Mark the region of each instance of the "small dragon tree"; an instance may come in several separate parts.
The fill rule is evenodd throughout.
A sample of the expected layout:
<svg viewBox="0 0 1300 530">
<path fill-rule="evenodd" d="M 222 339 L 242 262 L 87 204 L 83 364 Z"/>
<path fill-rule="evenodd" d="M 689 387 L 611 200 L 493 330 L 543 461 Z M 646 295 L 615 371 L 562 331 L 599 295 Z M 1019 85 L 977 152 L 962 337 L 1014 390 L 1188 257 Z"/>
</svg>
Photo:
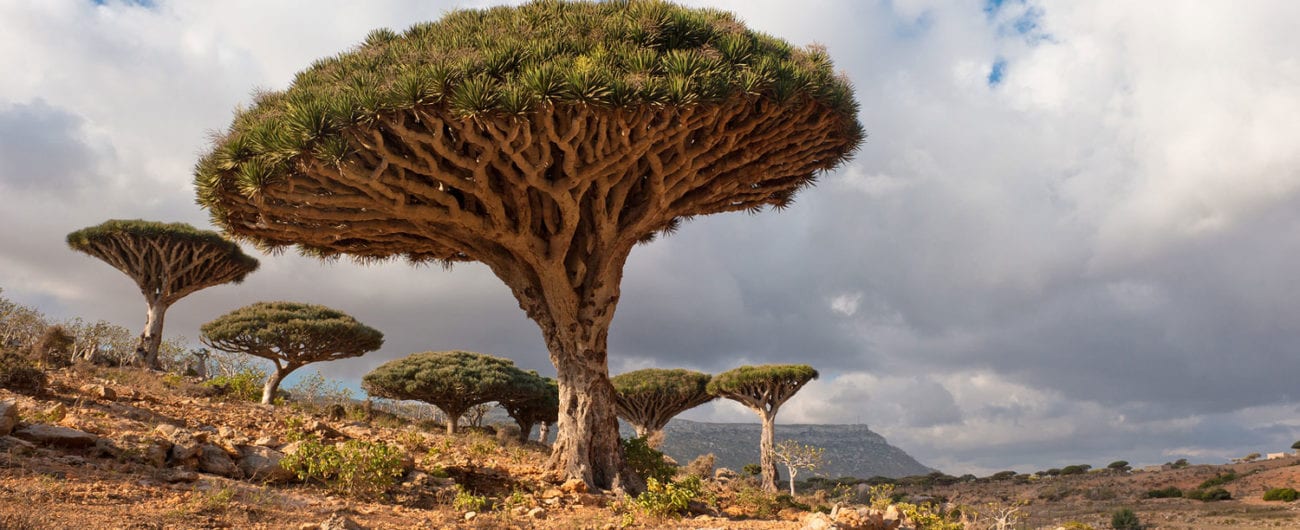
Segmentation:
<svg viewBox="0 0 1300 530">
<path fill-rule="evenodd" d="M 709 392 L 714 395 L 734 400 L 756 412 L 762 420 L 762 429 L 760 445 L 760 460 L 762 487 L 769 492 L 776 492 L 777 471 L 773 456 L 774 448 L 774 420 L 780 407 L 793 396 L 808 382 L 818 377 L 818 371 L 807 365 L 761 365 L 757 366 L 743 366 L 715 375 L 708 385 Z"/>
<path fill-rule="evenodd" d="M 520 427 L 520 441 L 527 441 L 533 426 L 540 423 L 544 425 L 553 423 L 558 420 L 559 402 L 558 383 L 553 379 L 540 376 L 534 371 L 529 371 L 526 378 L 521 378 L 516 389 L 517 395 L 499 400 L 499 404 Z"/>
<path fill-rule="evenodd" d="M 181 223 L 166 223 L 138 220 L 111 220 L 99 225 L 72 232 L 67 237 L 67 244 L 73 249 L 90 255 L 104 261 L 131 277 L 139 286 L 147 304 L 147 317 L 136 352 L 139 361 L 156 370 L 159 366 L 158 351 L 161 344 L 165 311 L 180 299 L 196 291 L 212 286 L 231 282 L 239 283 L 260 265 L 255 258 L 245 255 L 237 244 L 214 232 L 199 230 L 190 225 Z"/>
<path fill-rule="evenodd" d="M 356 357 L 380 348 L 383 343 L 383 333 L 359 322 L 347 314 L 324 306 L 289 302 L 259 302 L 233 311 L 201 326 L 201 342 L 208 347 L 230 353 L 241 353 L 271 360 L 276 370 L 267 376 L 261 400 L 262 404 L 270 404 L 281 381 L 291 372 L 310 363 Z"/>
<path fill-rule="evenodd" d="M 707 387 L 711 377 L 704 373 L 682 369 L 661 369 L 649 368 L 621 374 L 610 379 L 614 387 L 618 415 L 633 426 L 638 437 L 647 437 L 662 430 L 671 419 L 680 413 L 717 398 L 708 392 Z"/>
<path fill-rule="evenodd" d="M 793 440 L 785 440 L 774 447 L 773 457 L 787 467 L 789 478 L 789 493 L 794 496 L 796 475 L 800 469 L 815 471 L 825 465 L 824 458 L 824 449 L 809 445 L 801 444 Z"/>
<path fill-rule="evenodd" d="M 453 11 L 437 22 L 417 24 L 400 34 L 386 29 L 373 31 L 359 47 L 315 62 L 284 91 L 263 94 L 237 116 L 195 168 L 198 201 L 227 232 L 266 247 L 298 246 L 305 253 L 326 258 L 346 254 L 364 262 L 399 257 L 415 262 L 482 261 L 509 287 L 523 310 L 540 328 L 557 371 L 560 393 L 559 431 L 550 464 L 562 477 L 583 479 L 590 487 L 613 488 L 632 478 L 623 462 L 607 358 L 607 336 L 619 297 L 622 270 L 632 248 L 694 216 L 786 206 L 821 173 L 845 162 L 864 137 L 850 83 L 835 73 L 828 54 L 820 47 L 801 48 L 748 29 L 733 14 L 651 1 L 567 2 L 541 0 L 514 7 Z"/>
<path fill-rule="evenodd" d="M 372 396 L 401 400 L 417 400 L 437 406 L 447 415 L 447 434 L 455 434 L 460 418 L 472 407 L 480 404 L 511 399 L 520 394 L 528 378 L 535 377 L 517 368 L 510 360 L 473 352 L 458 351 L 416 353 L 381 365 L 362 378 L 362 388 Z"/>
</svg>

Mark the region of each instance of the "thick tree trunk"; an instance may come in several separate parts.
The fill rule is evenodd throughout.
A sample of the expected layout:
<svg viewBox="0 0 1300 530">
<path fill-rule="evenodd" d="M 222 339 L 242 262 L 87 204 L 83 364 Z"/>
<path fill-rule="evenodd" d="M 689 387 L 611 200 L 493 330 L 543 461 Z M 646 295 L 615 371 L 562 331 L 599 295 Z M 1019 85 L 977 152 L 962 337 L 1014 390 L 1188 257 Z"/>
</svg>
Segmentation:
<svg viewBox="0 0 1300 530">
<path fill-rule="evenodd" d="M 539 428 L 539 436 L 538 441 L 544 444 L 548 442 L 549 435 L 551 424 L 544 421 Z"/>
<path fill-rule="evenodd" d="M 760 442 L 760 460 L 762 489 L 774 493 L 778 491 L 776 466 L 774 456 L 774 413 L 770 414 L 762 414 L 762 430 Z"/>
<path fill-rule="evenodd" d="M 466 412 L 467 408 L 457 409 L 458 410 L 442 409 L 447 417 L 446 426 L 446 434 L 452 435 L 457 433 L 459 420 L 463 417 Z"/>
<path fill-rule="evenodd" d="M 154 369 L 159 369 L 158 353 L 162 339 L 162 335 L 165 313 L 168 306 L 160 301 L 155 301 L 148 304 L 146 323 L 138 344 L 136 354 L 140 363 L 147 367 Z"/>
<path fill-rule="evenodd" d="M 560 407 L 558 436 L 552 450 L 551 465 L 564 478 L 580 478 L 591 487 L 639 491 L 639 483 L 630 472 L 625 472 L 621 442 L 619 435 L 613 387 L 609 380 L 606 355 L 603 349 L 599 352 L 587 351 L 585 355 L 565 352 L 553 357 L 556 362 L 560 393 Z"/>
<path fill-rule="evenodd" d="M 534 424 L 523 422 L 524 421 L 515 420 L 520 430 L 518 437 L 519 442 L 523 443 L 528 441 L 533 425 Z"/>
</svg>

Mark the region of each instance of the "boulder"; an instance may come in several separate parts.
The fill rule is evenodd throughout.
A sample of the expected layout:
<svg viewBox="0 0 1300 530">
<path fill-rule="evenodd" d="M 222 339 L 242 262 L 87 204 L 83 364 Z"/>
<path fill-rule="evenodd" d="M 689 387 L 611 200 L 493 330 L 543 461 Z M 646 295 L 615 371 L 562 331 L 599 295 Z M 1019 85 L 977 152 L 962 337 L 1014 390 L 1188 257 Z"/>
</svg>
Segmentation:
<svg viewBox="0 0 1300 530">
<path fill-rule="evenodd" d="M 80 386 L 79 391 L 83 394 L 105 400 L 112 400 L 116 399 L 116 393 L 110 388 L 100 384 L 87 384 Z"/>
<path fill-rule="evenodd" d="M 18 408 L 16 403 L 9 401 L 0 402 L 0 436 L 8 436 L 18 424 Z"/>
<path fill-rule="evenodd" d="M 581 493 L 585 493 L 588 491 L 586 483 L 582 480 L 577 478 L 573 478 L 566 481 L 560 486 L 560 490 L 566 493 L 576 494 Z"/>
<path fill-rule="evenodd" d="M 239 446 L 240 454 L 238 466 L 244 476 L 250 480 L 268 482 L 284 482 L 293 480 L 295 475 L 282 467 L 280 463 L 285 455 L 276 450 L 260 446 Z"/>
<path fill-rule="evenodd" d="M 319 525 L 320 530 L 366 530 L 362 526 L 349 518 L 340 514 L 335 514 Z"/>
<path fill-rule="evenodd" d="M 210 443 L 201 445 L 199 456 L 198 468 L 202 471 L 226 477 L 238 478 L 242 476 L 242 472 L 231 457 L 227 454 L 225 450 L 219 446 Z"/>
<path fill-rule="evenodd" d="M 535 507 L 527 511 L 527 516 L 532 519 L 545 519 L 547 516 L 546 510 L 541 507 Z"/>
<path fill-rule="evenodd" d="M 807 515 L 802 522 L 801 530 L 830 530 L 839 528 L 826 513 L 815 512 Z"/>
<path fill-rule="evenodd" d="M 29 442 L 12 436 L 0 436 L 0 452 L 6 452 L 16 456 L 23 456 L 28 455 L 34 452 L 35 446 Z"/>
<path fill-rule="evenodd" d="M 33 424 L 21 427 L 13 431 L 13 435 L 18 438 L 42 445 L 71 448 L 85 448 L 94 446 L 99 438 L 95 435 L 82 431 L 65 427 L 45 424 Z"/>
</svg>

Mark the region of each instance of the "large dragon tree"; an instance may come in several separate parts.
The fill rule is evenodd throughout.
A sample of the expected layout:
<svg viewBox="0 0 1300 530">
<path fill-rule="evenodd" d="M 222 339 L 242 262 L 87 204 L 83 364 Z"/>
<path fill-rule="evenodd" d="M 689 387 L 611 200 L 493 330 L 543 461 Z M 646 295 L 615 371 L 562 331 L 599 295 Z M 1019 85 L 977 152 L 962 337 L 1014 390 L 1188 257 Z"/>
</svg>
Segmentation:
<svg viewBox="0 0 1300 530">
<path fill-rule="evenodd" d="M 526 378 L 520 378 L 515 395 L 499 400 L 499 404 L 516 423 L 520 428 L 520 441 L 527 441 L 534 425 L 542 424 L 540 441 L 546 442 L 547 426 L 558 420 L 559 395 L 558 384 L 554 379 L 540 376 L 534 371 L 529 371 Z"/>
<path fill-rule="evenodd" d="M 402 33 L 376 29 L 359 47 L 319 60 L 298 75 L 287 90 L 261 94 L 214 143 L 195 168 L 198 199 L 220 227 L 265 247 L 297 245 L 302 252 L 326 258 L 347 254 L 363 262 L 400 256 L 412 262 L 478 261 L 487 265 L 512 291 L 525 313 L 540 326 L 560 383 L 560 415 L 551 464 L 563 477 L 581 478 L 594 487 L 616 487 L 625 475 L 607 363 L 607 335 L 619 297 L 622 271 L 631 249 L 693 216 L 785 206 L 820 173 L 844 163 L 863 138 L 850 85 L 835 74 L 828 54 L 820 47 L 800 48 L 747 28 L 730 13 L 649 1 L 595 2 L 538 1 L 520 6 L 450 12 L 438 22 L 416 24 Z"/>
<path fill-rule="evenodd" d="M 534 373 L 530 374 L 514 366 L 514 361 L 480 353 L 461 351 L 416 353 L 381 365 L 363 377 L 362 388 L 372 396 L 401 400 L 417 400 L 435 405 L 447 415 L 447 434 L 455 434 L 459 420 L 471 407 L 495 401 L 502 402 L 533 395 L 530 384 L 536 380 L 544 389 L 545 383 Z"/>
<path fill-rule="evenodd" d="M 136 282 L 144 296 L 147 306 L 146 322 L 136 350 L 137 356 L 142 363 L 155 369 L 159 367 L 158 355 L 166 310 L 180 299 L 196 291 L 212 286 L 232 282 L 239 283 L 260 265 L 256 259 L 244 254 L 237 244 L 212 231 L 199 230 L 185 223 L 166 223 L 138 220 L 110 220 L 99 225 L 86 228 L 68 234 L 66 241 L 71 248 L 102 260 L 126 274 Z"/>
<path fill-rule="evenodd" d="M 647 437 L 662 430 L 671 419 L 680 413 L 717 398 L 706 389 L 711 377 L 704 373 L 682 369 L 661 369 L 649 368 L 621 374 L 610 379 L 616 391 L 617 414 L 632 425 L 638 437 Z"/>
<path fill-rule="evenodd" d="M 818 372 L 809 365 L 775 365 L 743 366 L 716 375 L 709 381 L 707 389 L 711 394 L 736 401 L 749 408 L 760 417 L 762 424 L 760 443 L 760 463 L 762 487 L 767 491 L 777 492 L 777 473 L 774 455 L 774 420 L 781 406 L 792 397 L 808 382 L 818 377 Z"/>
<path fill-rule="evenodd" d="M 380 348 L 383 343 L 383 334 L 340 311 L 319 305 L 290 302 L 259 302 L 232 311 L 201 326 L 201 342 L 208 347 L 227 352 L 245 354 L 270 360 L 276 369 L 266 379 L 261 400 L 262 404 L 271 404 L 280 383 L 288 374 L 308 364 L 360 356 Z"/>
</svg>

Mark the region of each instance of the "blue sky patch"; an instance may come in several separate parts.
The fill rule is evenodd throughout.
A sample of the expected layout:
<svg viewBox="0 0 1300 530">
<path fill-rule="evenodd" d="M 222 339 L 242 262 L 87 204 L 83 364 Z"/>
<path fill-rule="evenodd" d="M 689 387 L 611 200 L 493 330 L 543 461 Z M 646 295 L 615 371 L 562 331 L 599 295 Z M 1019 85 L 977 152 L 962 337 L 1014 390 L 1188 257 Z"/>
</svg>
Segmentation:
<svg viewBox="0 0 1300 530">
<path fill-rule="evenodd" d="M 1000 84 L 1004 78 L 1006 71 L 1007 62 L 1003 57 L 998 57 L 993 63 L 987 78 L 987 82 L 990 87 L 994 87 Z"/>
</svg>

